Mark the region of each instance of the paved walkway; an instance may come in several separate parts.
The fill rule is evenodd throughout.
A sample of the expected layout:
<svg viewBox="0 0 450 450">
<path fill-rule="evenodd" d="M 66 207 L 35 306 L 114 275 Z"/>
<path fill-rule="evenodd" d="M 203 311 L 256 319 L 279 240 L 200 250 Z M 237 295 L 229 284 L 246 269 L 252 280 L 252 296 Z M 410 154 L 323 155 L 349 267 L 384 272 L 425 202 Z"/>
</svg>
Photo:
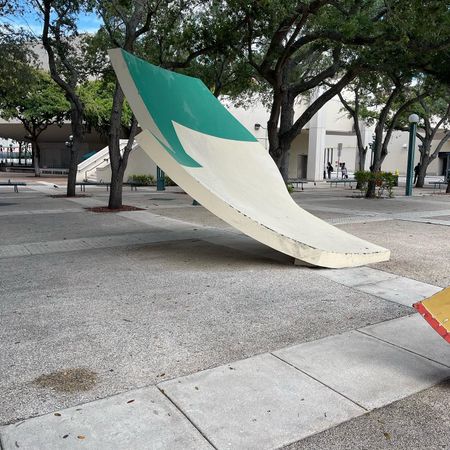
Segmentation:
<svg viewBox="0 0 450 450">
<path fill-rule="evenodd" d="M 5 427 L 1 431 L 3 450 L 24 449 L 44 449 L 53 450 L 78 448 L 103 449 L 143 448 L 160 449 L 192 449 L 207 448 L 272 449 L 294 442 L 411 395 L 450 377 L 450 346 L 440 339 L 417 313 L 406 317 L 260 355 L 141 389 L 27 420 Z M 381 273 L 365 271 L 364 276 L 378 278 Z M 411 296 L 412 300 L 419 300 L 424 295 L 421 291 Z M 359 278 L 362 274 L 357 271 L 354 278 Z M 351 276 L 352 268 L 346 274 Z"/>
<path fill-rule="evenodd" d="M 20 201 L 0 211 L 0 219 L 6 227 L 10 218 L 23 216 L 32 225 L 56 222 L 69 227 L 73 217 L 85 217 L 106 231 L 100 235 L 59 239 L 0 245 L 0 267 L 14 266 L 13 272 L 2 280 L 5 296 L 0 305 L 4 321 L 0 362 L 9 396 L 4 397 L 8 425 L 0 429 L 2 449 L 115 449 L 132 448 L 171 449 L 228 448 L 271 449 L 323 435 L 339 424 L 352 423 L 399 400 L 408 398 L 450 377 L 450 347 L 409 306 L 441 289 L 436 283 L 424 283 L 400 274 L 368 267 L 339 270 L 308 269 L 274 264 L 264 265 L 261 261 L 288 263 L 285 257 L 226 227 L 208 225 L 202 208 L 191 207 L 189 198 L 174 199 L 171 205 L 164 204 L 171 194 L 162 194 L 160 203 L 155 193 L 130 193 L 126 201 L 149 210 L 115 214 L 112 231 L 108 233 L 108 221 L 85 211 L 83 207 L 104 205 L 106 193 L 70 201 L 38 196 L 52 192 L 53 186 L 40 186 L 35 200 L 51 207 L 27 209 Z M 449 228 L 450 203 L 405 203 L 397 209 L 394 202 L 362 202 L 350 211 L 347 198 L 321 199 L 304 196 L 304 206 L 335 224 L 351 224 L 409 222 L 425 228 L 432 222 L 443 233 Z M 37 374 L 82 364 L 99 372 L 104 360 L 114 369 L 110 376 L 123 377 L 124 384 L 108 386 L 108 368 L 101 373 L 101 389 L 85 397 L 69 396 L 67 404 L 57 396 L 54 408 L 49 408 L 53 394 L 31 389 L 30 384 Z M 28 417 L 38 411 L 52 412 L 18 422 L 10 417 Z M 209 345 L 223 353 L 210 357 Z M 151 370 L 158 370 L 156 380 L 150 377 Z M 140 389 L 122 389 L 127 383 Z M 303 329 L 302 334 L 295 335 L 295 327 Z M 21 413 L 10 412 L 14 404 Z M 267 334 L 267 343 L 258 342 Z"/>
</svg>

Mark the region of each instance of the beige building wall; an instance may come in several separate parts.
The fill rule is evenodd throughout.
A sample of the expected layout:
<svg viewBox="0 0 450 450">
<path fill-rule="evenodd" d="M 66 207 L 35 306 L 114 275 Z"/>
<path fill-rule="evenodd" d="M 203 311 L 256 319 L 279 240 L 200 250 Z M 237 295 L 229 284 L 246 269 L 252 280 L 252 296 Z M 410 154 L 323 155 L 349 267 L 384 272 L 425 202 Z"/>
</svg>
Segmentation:
<svg viewBox="0 0 450 450">
<path fill-rule="evenodd" d="M 322 116 L 320 120 L 325 127 L 322 139 L 309 139 L 311 121 L 293 141 L 289 157 L 290 164 L 289 173 L 290 178 L 312 178 L 305 171 L 308 164 L 307 160 L 318 151 L 321 157 L 314 158 L 320 162 L 320 170 L 322 174 L 325 157 L 325 148 L 333 148 L 333 163 L 336 172 L 338 162 L 345 162 L 349 172 L 353 172 L 358 169 L 357 143 L 353 125 L 353 120 L 349 118 L 337 95 L 325 105 L 321 112 Z M 256 103 L 249 108 L 235 107 L 231 102 L 227 104 L 229 111 L 268 149 L 267 130 L 266 130 L 269 111 L 260 104 Z M 397 131 L 393 133 L 389 146 L 389 152 L 383 164 L 383 170 L 394 172 L 398 170 L 402 176 L 406 173 L 409 133 Z M 428 175 L 442 175 L 444 159 L 437 158 L 429 166 Z M 372 141 L 373 127 L 365 127 L 363 139 L 367 145 Z M 296 105 L 295 119 L 304 111 L 307 105 L 303 102 Z M 420 155 L 418 149 L 420 141 L 416 140 L 415 165 L 419 161 Z M 369 148 L 366 158 L 366 170 L 371 165 L 371 153 Z M 450 141 L 442 147 L 442 152 L 450 152 Z M 324 143 L 322 148 L 313 148 L 315 142 Z M 338 156 L 338 144 L 342 144 L 341 157 Z M 258 122 L 262 127 L 256 130 L 254 126 Z M 433 141 L 433 148 L 437 145 L 439 141 Z"/>
</svg>

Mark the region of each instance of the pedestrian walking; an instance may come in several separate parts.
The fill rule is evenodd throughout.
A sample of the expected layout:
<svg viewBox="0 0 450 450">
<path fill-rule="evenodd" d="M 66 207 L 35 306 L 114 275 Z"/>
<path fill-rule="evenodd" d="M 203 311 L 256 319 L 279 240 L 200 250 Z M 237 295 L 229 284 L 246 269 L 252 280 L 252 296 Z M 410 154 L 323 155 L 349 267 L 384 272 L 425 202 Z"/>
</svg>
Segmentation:
<svg viewBox="0 0 450 450">
<path fill-rule="evenodd" d="M 327 166 L 328 179 L 331 179 L 331 174 L 334 170 L 334 169 L 331 163 L 329 162 L 328 161 Z"/>
</svg>

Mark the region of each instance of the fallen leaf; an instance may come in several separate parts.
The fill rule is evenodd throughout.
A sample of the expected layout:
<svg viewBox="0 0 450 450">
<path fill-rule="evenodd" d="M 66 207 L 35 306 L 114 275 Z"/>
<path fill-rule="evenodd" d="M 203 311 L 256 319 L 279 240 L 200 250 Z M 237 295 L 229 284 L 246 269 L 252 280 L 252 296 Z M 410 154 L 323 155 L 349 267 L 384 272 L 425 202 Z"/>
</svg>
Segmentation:
<svg viewBox="0 0 450 450">
<path fill-rule="evenodd" d="M 85 438 L 85 436 L 83 435 L 78 435 L 77 438 L 81 440 L 84 440 Z"/>
<path fill-rule="evenodd" d="M 391 435 L 389 434 L 391 433 L 385 432 L 383 433 L 385 437 L 387 440 L 391 440 Z"/>
<path fill-rule="evenodd" d="M 195 385 L 195 390 L 199 390 L 200 389 L 196 386 Z"/>
<path fill-rule="evenodd" d="M 64 439 L 65 439 L 70 435 L 67 434 L 62 437 Z"/>
<path fill-rule="evenodd" d="M 62 415 L 59 413 L 54 413 L 54 416 L 60 417 Z"/>
<path fill-rule="evenodd" d="M 128 403 L 128 404 L 133 402 L 136 400 L 133 399 L 126 402 Z"/>
</svg>

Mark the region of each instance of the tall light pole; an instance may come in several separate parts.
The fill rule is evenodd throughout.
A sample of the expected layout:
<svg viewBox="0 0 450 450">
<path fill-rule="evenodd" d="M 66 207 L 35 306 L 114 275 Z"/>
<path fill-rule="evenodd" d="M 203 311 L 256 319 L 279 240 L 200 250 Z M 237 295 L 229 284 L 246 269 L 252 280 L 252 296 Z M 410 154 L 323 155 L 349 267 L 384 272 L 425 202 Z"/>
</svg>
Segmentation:
<svg viewBox="0 0 450 450">
<path fill-rule="evenodd" d="M 416 114 L 411 114 L 408 119 L 409 123 L 410 123 L 409 136 L 408 157 L 406 179 L 406 185 L 405 196 L 412 196 L 413 175 L 414 161 L 414 157 L 416 137 L 416 132 L 417 124 L 421 118 Z"/>
<path fill-rule="evenodd" d="M 157 166 L 157 191 L 164 191 L 165 189 L 165 174 L 163 170 Z"/>
</svg>

